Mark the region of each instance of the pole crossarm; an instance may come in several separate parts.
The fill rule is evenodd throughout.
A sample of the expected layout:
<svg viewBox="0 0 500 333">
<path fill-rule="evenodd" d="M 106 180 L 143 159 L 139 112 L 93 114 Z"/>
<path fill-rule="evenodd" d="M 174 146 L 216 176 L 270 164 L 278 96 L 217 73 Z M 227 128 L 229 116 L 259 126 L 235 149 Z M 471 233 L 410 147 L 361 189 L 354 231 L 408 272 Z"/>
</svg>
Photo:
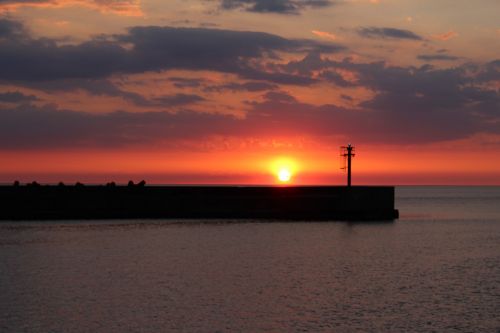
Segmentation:
<svg viewBox="0 0 500 333">
<path fill-rule="evenodd" d="M 350 144 L 346 145 L 348 146 L 342 146 L 341 149 L 341 156 L 347 159 L 347 167 L 342 167 L 341 169 L 345 169 L 347 168 L 347 186 L 350 187 L 351 185 L 351 178 L 352 162 L 352 158 L 356 155 L 354 154 L 355 148 L 355 147 Z"/>
</svg>

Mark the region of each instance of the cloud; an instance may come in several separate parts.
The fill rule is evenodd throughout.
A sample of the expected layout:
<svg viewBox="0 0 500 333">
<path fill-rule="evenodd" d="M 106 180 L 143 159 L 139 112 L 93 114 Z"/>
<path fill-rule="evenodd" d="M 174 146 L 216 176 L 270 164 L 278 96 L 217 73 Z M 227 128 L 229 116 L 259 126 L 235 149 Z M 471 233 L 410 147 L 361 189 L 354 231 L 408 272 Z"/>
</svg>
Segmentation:
<svg viewBox="0 0 500 333">
<path fill-rule="evenodd" d="M 327 32 L 316 30 L 312 30 L 311 32 L 315 35 L 319 37 L 331 40 L 337 40 L 337 36 L 335 34 Z"/>
<path fill-rule="evenodd" d="M 298 102 L 296 98 L 288 93 L 281 91 L 270 91 L 272 92 L 268 92 L 263 96 L 265 100 L 272 102 L 285 103 L 296 103 Z"/>
<path fill-rule="evenodd" d="M 119 97 L 137 106 L 146 107 L 159 107 L 170 108 L 199 103 L 207 99 L 195 94 L 190 94 L 180 93 L 168 95 L 157 96 L 149 99 L 142 95 L 137 93 L 128 91 L 121 89 L 115 84 L 109 80 L 105 79 L 65 79 L 63 80 L 39 81 L 24 83 L 24 86 L 34 89 L 36 89 L 50 93 L 67 92 L 81 90 L 86 92 L 91 95 L 98 96 L 104 96 Z"/>
<path fill-rule="evenodd" d="M 468 64 L 464 65 L 466 69 L 471 72 L 475 74 L 475 80 L 480 83 L 496 83 L 494 82 L 500 83 L 500 59 L 498 59 L 487 63 L 483 65 Z"/>
<path fill-rule="evenodd" d="M 77 45 L 58 46 L 55 41 L 47 39 L 19 39 L 9 39 L 0 42 L 0 80 L 21 81 L 38 81 L 77 78 L 100 78 L 108 76 L 124 68 L 126 52 L 123 48 L 111 42 L 94 40 Z"/>
<path fill-rule="evenodd" d="M 433 39 L 442 41 L 446 41 L 459 36 L 460 35 L 456 32 L 454 31 L 450 31 L 442 34 L 435 34 L 431 36 Z"/>
<path fill-rule="evenodd" d="M 121 89 L 108 79 L 70 79 L 45 80 L 41 80 L 22 82 L 22 86 L 42 91 L 51 94 L 55 94 L 63 92 L 83 91 L 94 96 L 102 96 L 119 97 L 135 105 L 144 107 L 157 106 L 158 103 L 154 103 L 138 93 L 127 91 Z"/>
<path fill-rule="evenodd" d="M 431 62 L 434 61 L 455 61 L 460 59 L 460 57 L 444 54 L 423 54 L 417 56 L 417 59 Z"/>
<path fill-rule="evenodd" d="M 183 106 L 193 104 L 204 101 L 207 99 L 195 94 L 187 94 L 179 93 L 172 95 L 166 95 L 154 98 L 152 102 L 153 105 L 162 106 L 174 107 L 179 106 Z"/>
<path fill-rule="evenodd" d="M 26 95 L 22 93 L 18 92 L 12 92 L 8 92 L 0 93 L 0 102 L 9 103 L 17 103 L 30 102 L 38 100 L 37 96 L 31 95 Z"/>
<path fill-rule="evenodd" d="M 10 21 L 6 21 L 4 33 L 10 33 L 9 38 L 0 39 L 0 80 L 21 81 L 42 81 L 68 79 L 102 79 L 118 73 L 130 74 L 173 69 L 208 70 L 235 74 L 247 79 L 272 81 L 276 83 L 309 84 L 314 81 L 310 78 L 266 71 L 261 65 L 261 61 L 268 58 L 278 58 L 276 52 L 300 53 L 315 50 L 322 52 L 338 52 L 346 48 L 332 43 L 326 44 L 317 41 L 288 39 L 266 33 L 197 28 L 179 28 L 150 26 L 130 28 L 127 33 L 110 36 L 104 35 L 79 44 L 71 45 L 59 45 L 56 41 L 47 38 L 35 39 L 28 35 L 13 36 L 12 31 L 19 28 Z"/>
<path fill-rule="evenodd" d="M 326 64 L 321 57 L 321 54 L 318 52 L 309 52 L 302 60 L 298 61 L 293 60 L 284 65 L 281 65 L 280 70 L 289 73 L 297 73 L 303 76 L 307 77 L 312 76 L 312 72 L 320 69 L 324 69 Z"/>
<path fill-rule="evenodd" d="M 378 94 L 374 100 L 359 107 L 349 108 L 343 108 L 333 105 L 314 106 L 302 103 L 278 102 L 269 100 L 255 105 L 255 111 L 267 117 L 263 124 L 276 124 L 276 128 L 286 128 L 286 135 L 292 135 L 296 133 L 313 133 L 318 136 L 327 137 L 338 135 L 361 142 L 392 144 L 417 144 L 437 142 L 469 137 L 475 133 L 486 132 L 498 134 L 500 130 L 492 120 L 498 121 L 498 115 L 480 116 L 476 114 L 477 110 L 495 110 L 499 105 L 499 97 L 489 93 L 477 98 L 484 102 L 488 101 L 489 106 L 470 107 L 465 101 L 456 109 L 452 107 L 447 108 L 437 104 L 432 109 L 428 109 L 428 99 L 417 96 L 400 95 L 389 93 Z M 471 98 L 475 92 L 464 92 Z"/>
<path fill-rule="evenodd" d="M 268 91 L 257 101 L 248 101 L 245 115 L 241 117 L 216 113 L 202 113 L 185 110 L 174 112 L 129 112 L 123 111 L 101 114 L 61 110 L 54 106 L 37 107 L 25 104 L 16 108 L 0 107 L 0 148 L 4 149 L 72 147 L 166 146 L 183 144 L 187 142 L 204 142 L 214 137 L 231 137 L 240 139 L 307 136 L 323 141 L 328 137 L 339 136 L 359 142 L 411 144 L 428 143 L 466 138 L 479 133 L 500 134 L 499 121 L 500 95 L 495 89 L 487 89 L 481 84 L 474 84 L 477 77 L 468 77 L 471 68 L 437 69 L 427 66 L 418 68 L 390 67 L 382 63 L 357 64 L 347 61 L 322 60 L 327 69 L 334 67 L 356 71 L 360 77 L 358 83 L 377 92 L 371 100 L 346 108 L 331 104 L 315 105 L 304 103 L 288 92 L 282 90 Z M 493 62 L 481 67 L 475 75 L 479 76 L 498 64 Z M 183 100 L 200 100 L 195 97 L 171 97 L 165 101 L 172 104 L 172 99 Z M 351 96 L 343 96 L 345 100 L 352 101 Z"/>
<path fill-rule="evenodd" d="M 182 89 L 187 88 L 196 88 L 200 87 L 205 80 L 200 78 L 191 79 L 189 78 L 176 77 L 173 77 L 169 78 L 169 81 L 173 83 L 175 87 Z"/>
<path fill-rule="evenodd" d="M 309 8 L 321 8 L 333 5 L 333 1 L 329 0 L 220 0 L 220 8 L 224 10 L 242 9 L 249 12 L 264 13 L 289 14 L 298 14 L 303 10 Z"/>
<path fill-rule="evenodd" d="M 232 82 L 220 85 L 210 86 L 206 87 L 203 91 L 212 92 L 220 92 L 229 90 L 234 92 L 241 91 L 245 91 L 254 92 L 278 89 L 279 86 L 275 84 L 264 82 L 252 81 L 242 83 Z"/>
<path fill-rule="evenodd" d="M 500 93 L 496 90 L 495 85 L 485 86 L 482 82 L 491 82 L 500 76 L 498 62 L 494 61 L 474 68 L 470 64 L 448 69 L 436 69 L 429 65 L 418 67 L 410 66 L 406 67 L 390 66 L 383 62 L 363 63 L 355 63 L 347 58 L 341 61 L 336 61 L 315 55 L 308 55 L 301 61 L 283 65 L 282 70 L 290 72 L 300 71 L 301 75 L 316 75 L 338 86 L 345 87 L 361 87 L 372 90 L 374 97 L 359 106 L 364 109 L 370 110 L 381 115 L 390 112 L 394 113 L 395 118 L 408 114 L 445 115 L 449 116 L 450 124 L 462 122 L 466 118 L 473 115 L 488 117 L 490 122 L 494 123 L 500 120 L 496 110 L 500 109 Z M 338 73 L 349 73 L 353 80 L 346 81 L 344 77 Z M 460 118 L 458 114 L 469 115 Z M 411 127 L 410 121 L 406 126 Z"/>
<path fill-rule="evenodd" d="M 354 101 L 354 100 L 351 96 L 343 94 L 341 96 L 342 99 L 350 102 Z"/>
<path fill-rule="evenodd" d="M 147 112 L 137 113 L 120 111 L 104 114 L 96 114 L 66 110 L 62 110 L 50 105 L 42 107 L 29 106 L 25 105 L 14 109 L 0 109 L 0 149 L 20 149 L 74 147 L 114 147 L 176 144 L 179 140 L 198 139 L 218 133 L 224 133 L 226 127 L 237 121 L 233 116 L 203 114 L 189 111 L 185 111 L 177 113 L 159 112 Z"/>
<path fill-rule="evenodd" d="M 20 22 L 13 20 L 5 18 L 0 18 L 0 40 L 4 38 L 19 38 L 27 34 L 23 26 Z"/>
<path fill-rule="evenodd" d="M 0 13 L 5 12 L 14 11 L 21 7 L 59 8 L 71 6 L 80 6 L 90 8 L 105 13 L 109 13 L 126 16 L 142 16 L 144 15 L 141 9 L 140 0 L 0 0 Z"/>
<path fill-rule="evenodd" d="M 423 38 L 412 31 L 400 29 L 384 27 L 383 28 L 375 27 L 365 27 L 357 29 L 357 33 L 361 36 L 366 38 L 379 39 L 397 39 L 418 40 L 423 40 Z"/>
<path fill-rule="evenodd" d="M 55 105 L 35 106 L 33 97 L 13 92 L 2 93 L 0 99 L 11 101 L 0 106 L 0 148 L 107 147 L 157 145 L 174 145 L 184 141 L 203 142 L 212 136 L 244 138 L 304 135 L 323 139 L 338 135 L 366 142 L 389 143 L 395 142 L 412 144 L 464 138 L 479 133 L 499 133 L 500 94 L 495 83 L 499 80 L 500 60 L 482 64 L 466 64 L 449 68 L 436 68 L 428 64 L 421 66 L 396 66 L 381 62 L 364 62 L 325 54 L 323 50 L 344 50 L 340 46 L 308 40 L 289 39 L 266 33 L 196 28 L 136 27 L 120 34 L 101 36 L 79 44 L 62 45 L 51 39 L 34 39 L 18 22 L 0 19 L 0 80 L 4 84 L 50 92 L 83 90 L 90 94 L 120 97 L 135 106 L 164 108 L 170 112 L 131 112 L 127 110 L 102 114 L 61 109 Z M 228 81 L 212 81 L 208 78 L 196 78 L 165 75 L 165 79 L 177 89 L 161 95 L 142 95 L 128 90 L 115 81 L 119 77 L 126 82 L 128 74 L 165 71 L 171 69 L 193 71 L 212 71 Z M 225 97 L 236 91 L 262 92 L 258 98 L 243 103 L 238 116 L 190 111 L 188 106 L 206 101 L 216 95 L 222 110 L 226 108 Z M 292 93 L 291 85 L 334 85 L 349 108 L 331 104 L 316 105 L 301 101 L 301 95 Z M 83 100 L 80 109 L 91 108 L 93 101 Z M 370 91 L 363 100 L 357 94 L 357 89 Z M 303 59 L 287 61 L 288 55 L 296 59 L 305 52 Z M 436 52 L 437 56 L 450 56 Z"/>
<path fill-rule="evenodd" d="M 324 70 L 326 71 L 322 71 L 319 75 L 320 77 L 328 82 L 332 83 L 337 86 L 342 87 L 354 87 L 358 85 L 356 83 L 346 80 L 342 75 L 335 71 L 331 70 Z"/>
</svg>

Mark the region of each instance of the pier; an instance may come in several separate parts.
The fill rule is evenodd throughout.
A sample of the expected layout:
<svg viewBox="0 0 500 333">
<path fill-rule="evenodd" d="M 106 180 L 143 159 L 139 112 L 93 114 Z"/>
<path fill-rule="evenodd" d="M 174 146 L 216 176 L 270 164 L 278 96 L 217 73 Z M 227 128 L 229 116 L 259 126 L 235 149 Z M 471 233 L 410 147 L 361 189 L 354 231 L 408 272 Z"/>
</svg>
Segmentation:
<svg viewBox="0 0 500 333">
<path fill-rule="evenodd" d="M 205 186 L 82 186 L 78 186 L 0 186 L 0 220 L 60 220 L 83 219 L 250 219 L 322 221 L 345 220 L 351 221 L 358 220 L 370 221 L 393 220 L 399 216 L 394 206 L 394 187 L 384 186 Z"/>
</svg>

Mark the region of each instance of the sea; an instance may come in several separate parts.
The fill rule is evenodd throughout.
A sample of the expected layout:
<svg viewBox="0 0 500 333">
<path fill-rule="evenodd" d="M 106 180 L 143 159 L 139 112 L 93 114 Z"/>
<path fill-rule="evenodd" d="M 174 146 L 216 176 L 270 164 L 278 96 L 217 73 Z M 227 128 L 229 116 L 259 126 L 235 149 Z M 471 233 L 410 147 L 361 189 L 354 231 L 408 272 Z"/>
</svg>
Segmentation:
<svg viewBox="0 0 500 333">
<path fill-rule="evenodd" d="M 500 187 L 396 187 L 396 207 L 400 212 L 400 218 L 393 222 L 374 221 L 365 223 L 303 221 L 299 222 L 248 220 L 207 221 L 203 220 L 61 221 L 31 222 L 0 222 L 0 332 L 493 332 L 500 333 Z"/>
</svg>

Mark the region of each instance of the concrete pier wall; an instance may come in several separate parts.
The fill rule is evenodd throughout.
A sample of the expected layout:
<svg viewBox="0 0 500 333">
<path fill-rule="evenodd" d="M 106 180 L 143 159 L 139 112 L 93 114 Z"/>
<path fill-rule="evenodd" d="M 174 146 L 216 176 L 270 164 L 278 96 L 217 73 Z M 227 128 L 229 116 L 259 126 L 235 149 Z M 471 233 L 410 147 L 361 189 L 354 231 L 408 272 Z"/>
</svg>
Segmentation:
<svg viewBox="0 0 500 333">
<path fill-rule="evenodd" d="M 0 190 L 0 220 L 99 219 L 167 218 L 199 218 L 216 219 L 233 218 L 310 220 L 392 220 L 398 217 L 394 205 L 394 187 L 372 187 L 356 186 L 351 188 L 335 186 L 156 186 L 133 187 L 119 186 L 114 187 L 96 186 L 1 186 Z"/>
</svg>

